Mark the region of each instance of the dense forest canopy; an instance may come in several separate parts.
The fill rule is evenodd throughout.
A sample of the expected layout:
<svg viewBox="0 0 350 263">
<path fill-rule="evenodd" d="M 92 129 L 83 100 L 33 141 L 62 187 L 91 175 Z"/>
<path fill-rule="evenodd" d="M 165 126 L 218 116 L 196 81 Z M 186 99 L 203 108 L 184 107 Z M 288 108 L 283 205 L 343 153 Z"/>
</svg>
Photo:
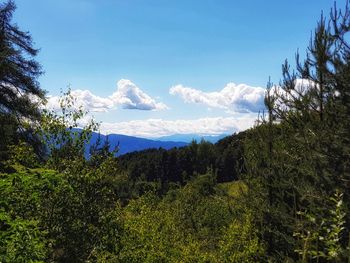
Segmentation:
<svg viewBox="0 0 350 263">
<path fill-rule="evenodd" d="M 34 58 L 38 51 L 32 46 L 30 34 L 21 31 L 11 20 L 15 7 L 13 0 L 0 4 L 0 124 L 0 262 L 350 262 L 350 45 L 348 38 L 350 27 L 350 10 L 347 4 L 343 9 L 333 8 L 328 17 L 322 15 L 314 32 L 304 62 L 296 55 L 296 69 L 292 70 L 288 62 L 283 63 L 282 80 L 278 86 L 268 82 L 265 99 L 266 111 L 257 116 L 256 126 L 244 132 L 229 136 L 214 144 L 205 141 L 193 142 L 188 146 L 169 150 L 151 149 L 116 157 L 108 142 L 95 144 L 90 151 L 90 159 L 84 157 L 84 148 L 97 124 L 93 121 L 87 124 L 80 133 L 75 131 L 79 121 L 86 113 L 80 108 L 74 107 L 74 99 L 68 91 L 61 99 L 62 113 L 56 113 L 41 106 L 45 93 L 36 81 L 42 70 Z"/>
</svg>

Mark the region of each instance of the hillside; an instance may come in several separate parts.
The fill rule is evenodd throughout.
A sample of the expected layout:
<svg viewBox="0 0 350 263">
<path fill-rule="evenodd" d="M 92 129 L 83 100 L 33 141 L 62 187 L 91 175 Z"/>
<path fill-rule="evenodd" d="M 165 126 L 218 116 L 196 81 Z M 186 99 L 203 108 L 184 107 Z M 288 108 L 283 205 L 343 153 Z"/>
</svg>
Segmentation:
<svg viewBox="0 0 350 263">
<path fill-rule="evenodd" d="M 141 151 L 128 153 L 119 157 L 119 163 L 123 169 L 127 170 L 130 176 L 135 179 L 142 176 L 149 181 L 165 180 L 169 182 L 175 182 L 184 183 L 195 174 L 205 174 L 209 168 L 216 174 L 218 182 L 224 182 L 237 180 L 239 175 L 239 171 L 244 170 L 243 159 L 243 143 L 244 139 L 247 135 L 247 131 L 241 133 L 227 136 L 214 144 L 207 141 L 202 141 L 198 142 L 194 141 L 188 145 L 180 148 L 174 148 L 169 150 L 161 149 L 149 149 Z"/>
</svg>

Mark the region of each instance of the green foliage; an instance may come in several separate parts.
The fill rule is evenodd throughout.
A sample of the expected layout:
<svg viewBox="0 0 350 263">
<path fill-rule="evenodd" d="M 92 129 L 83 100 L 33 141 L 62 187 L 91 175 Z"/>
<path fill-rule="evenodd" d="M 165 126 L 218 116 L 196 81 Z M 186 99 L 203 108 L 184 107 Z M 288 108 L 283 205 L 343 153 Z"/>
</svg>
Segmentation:
<svg viewBox="0 0 350 263">
<path fill-rule="evenodd" d="M 0 258 L 1 262 L 44 262 L 47 256 L 48 250 L 46 246 L 46 233 L 40 230 L 38 226 L 38 221 L 32 220 L 26 220 L 19 218 L 12 219 L 7 213 L 2 211 L 0 215 L 1 230 L 0 235 Z"/>
<path fill-rule="evenodd" d="M 69 90 L 61 96 L 60 101 L 61 112 L 57 113 L 53 110 L 43 110 L 42 119 L 40 125 L 37 130 L 37 133 L 41 139 L 42 143 L 47 146 L 49 154 L 49 158 L 47 162 L 50 167 L 61 171 L 70 167 L 75 167 L 84 162 L 84 145 L 87 143 L 91 136 L 91 132 L 98 128 L 98 124 L 92 119 L 80 130 L 77 129 L 80 125 L 81 120 L 86 116 L 87 112 L 83 110 L 81 106 L 77 106 L 77 102 L 76 102 Z"/>
<path fill-rule="evenodd" d="M 52 198 L 50 202 L 54 208 L 50 213 L 46 215 L 45 222 L 50 222 L 51 235 L 56 239 L 54 248 L 58 251 L 62 251 L 61 260 L 67 260 L 82 261 L 91 258 L 97 253 L 118 251 L 119 236 L 121 230 L 120 215 L 120 207 L 114 187 L 114 175 L 106 175 L 97 171 L 89 171 L 91 172 L 77 174 L 65 173 L 64 178 L 65 182 L 60 188 L 56 188 L 56 193 Z"/>
<path fill-rule="evenodd" d="M 224 190 L 230 197 L 237 198 L 241 197 L 243 194 L 247 194 L 248 188 L 244 181 L 240 181 L 240 180 L 238 181 L 230 182 L 218 184 L 218 187 Z"/>
<path fill-rule="evenodd" d="M 33 257 L 38 253 L 45 252 L 43 257 L 50 258 L 56 261 L 74 260 L 75 262 L 94 257 L 102 253 L 116 253 L 120 249 L 118 245 L 121 233 L 121 207 L 118 201 L 114 186 L 115 177 L 94 171 L 76 176 L 68 173 L 59 174 L 49 170 L 37 169 L 33 170 L 25 169 L 16 173 L 10 174 L 3 174 L 0 183 L 1 198 L 0 202 L 3 216 L 14 221 L 2 220 L 1 226 L 11 225 L 1 246 L 2 250 L 15 246 L 21 239 L 24 243 L 27 237 L 34 242 L 32 248 L 30 242 L 25 249 L 33 250 Z M 27 257 L 26 250 L 20 250 L 17 255 Z M 13 238 L 20 234 L 19 241 Z M 13 228 L 22 224 L 24 228 Z M 28 232 L 29 238 L 24 234 Z"/>
<path fill-rule="evenodd" d="M 263 259 L 264 251 L 264 247 L 260 242 L 258 238 L 258 232 L 256 227 L 253 223 L 251 214 L 247 212 L 243 217 L 242 222 L 235 220 L 229 225 L 223 239 L 220 243 L 220 250 L 221 258 L 222 262 L 258 262 Z"/>
<path fill-rule="evenodd" d="M 166 208 L 161 206 L 155 196 L 151 194 L 147 194 L 139 199 L 134 201 L 129 204 L 125 212 L 125 234 L 121 240 L 123 248 L 120 255 L 121 262 L 171 262 L 171 258 L 176 257 L 176 247 L 181 237 L 179 232 L 175 229 L 174 220 Z"/>
<path fill-rule="evenodd" d="M 12 145 L 8 146 L 9 156 L 10 159 L 7 161 L 8 165 L 15 164 L 19 164 L 29 168 L 34 168 L 38 166 L 39 165 L 39 161 L 37 156 L 34 151 L 33 147 L 27 143 L 21 141 L 16 145 Z"/>
<path fill-rule="evenodd" d="M 293 234 L 299 239 L 300 247 L 296 251 L 300 256 L 302 262 L 307 262 L 313 260 L 318 260 L 323 259 L 329 262 L 345 262 L 347 256 L 347 252 L 343 242 L 345 238 L 343 234 L 346 222 L 345 219 L 346 214 L 344 211 L 343 194 L 336 192 L 333 197 L 330 197 L 327 201 L 333 209 L 330 210 L 322 211 L 319 207 L 315 214 L 308 211 L 297 213 L 300 215 L 301 219 L 297 228 L 299 230 Z"/>
<path fill-rule="evenodd" d="M 153 193 L 149 193 L 136 200 L 130 202 L 125 211 L 125 224 L 124 235 L 122 238 L 122 250 L 120 255 L 122 262 L 221 262 L 225 257 L 221 255 L 222 253 L 220 244 L 225 245 L 227 238 L 226 233 L 229 226 L 236 223 L 232 200 L 220 189 L 218 193 L 215 189 L 215 182 L 212 175 L 208 174 L 194 179 L 183 188 L 172 190 L 165 198 L 161 199 Z M 238 246 L 244 247 L 246 240 L 235 240 Z M 233 249 L 230 255 L 239 257 Z M 258 243 L 257 238 L 254 242 Z"/>
<path fill-rule="evenodd" d="M 44 262 L 48 255 L 50 250 L 50 239 L 48 239 L 48 232 L 45 228 L 41 219 L 46 207 L 44 206 L 45 198 L 45 194 L 57 184 L 60 180 L 54 176 L 54 172 L 41 170 L 30 170 L 26 169 L 16 173 L 10 174 L 1 174 L 0 187 L 1 196 L 0 203 L 0 226 L 1 224 L 0 251 L 1 257 L 4 262 Z"/>
</svg>

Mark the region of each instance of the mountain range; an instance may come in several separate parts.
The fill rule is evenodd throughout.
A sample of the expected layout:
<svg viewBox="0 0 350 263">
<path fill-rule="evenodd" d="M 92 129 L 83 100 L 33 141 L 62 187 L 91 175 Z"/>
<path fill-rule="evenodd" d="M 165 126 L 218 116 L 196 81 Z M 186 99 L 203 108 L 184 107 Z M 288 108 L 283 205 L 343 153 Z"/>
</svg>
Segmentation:
<svg viewBox="0 0 350 263">
<path fill-rule="evenodd" d="M 94 145 L 100 137 L 101 145 L 108 139 L 110 146 L 111 151 L 117 147 L 119 148 L 117 155 L 121 155 L 126 153 L 135 151 L 139 151 L 150 148 L 159 148 L 170 149 L 176 147 L 182 147 L 187 145 L 188 143 L 184 142 L 164 141 L 154 140 L 125 135 L 117 134 L 112 134 L 106 135 L 95 133 L 93 133 L 90 142 L 88 146 Z M 86 151 L 88 154 L 89 147 L 87 147 Z"/>
<path fill-rule="evenodd" d="M 87 146 L 85 152 L 88 156 L 90 146 L 96 144 L 99 137 L 101 145 L 108 139 L 110 146 L 111 151 L 116 147 L 120 148 L 117 153 L 118 156 L 126 153 L 135 151 L 139 151 L 151 148 L 157 148 L 170 149 L 176 147 L 182 147 L 187 145 L 193 140 L 199 141 L 203 139 L 210 142 L 214 143 L 228 135 L 209 136 L 205 136 L 194 134 L 178 134 L 156 138 L 154 139 L 149 139 L 131 136 L 119 134 L 113 134 L 105 135 L 94 132 L 93 131 L 91 140 Z"/>
</svg>

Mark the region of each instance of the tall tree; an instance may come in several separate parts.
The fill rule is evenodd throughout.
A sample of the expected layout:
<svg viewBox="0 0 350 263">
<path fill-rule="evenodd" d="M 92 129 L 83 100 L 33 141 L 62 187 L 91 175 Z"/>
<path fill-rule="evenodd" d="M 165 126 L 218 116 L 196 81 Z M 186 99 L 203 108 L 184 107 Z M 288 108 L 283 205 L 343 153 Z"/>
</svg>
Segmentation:
<svg viewBox="0 0 350 263">
<path fill-rule="evenodd" d="M 33 46 L 31 35 L 27 32 L 21 31 L 16 24 L 12 22 L 13 13 L 16 8 L 14 1 L 10 0 L 0 4 L 0 125 L 0 137 L 2 138 L 0 142 L 0 161 L 5 160 L 9 157 L 7 145 L 13 144 L 17 144 L 20 138 L 24 139 L 34 147 L 37 153 L 42 154 L 43 149 L 38 139 L 34 136 L 31 128 L 33 121 L 39 120 L 40 116 L 40 105 L 44 100 L 45 93 L 39 86 L 38 78 L 42 73 L 40 64 L 34 59 L 38 52 Z M 0 162 L 0 170 L 2 166 Z"/>
<path fill-rule="evenodd" d="M 255 134 L 247 140 L 245 150 L 245 157 L 248 174 L 254 179 L 250 181 L 253 190 L 258 197 L 260 209 L 260 217 L 262 229 L 261 234 L 264 240 L 268 242 L 266 251 L 269 256 L 280 260 L 289 257 L 296 258 L 295 245 L 300 242 L 293 234 L 297 222 L 305 224 L 305 219 L 300 216 L 300 212 L 305 211 L 317 215 L 318 219 L 326 218 L 331 208 L 324 200 L 326 196 L 332 196 L 336 190 L 344 194 L 344 205 L 348 211 L 350 204 L 349 178 L 350 168 L 350 148 L 349 133 L 350 129 L 349 76 L 350 48 L 348 34 L 350 30 L 350 10 L 348 4 L 341 12 L 335 5 L 328 20 L 322 15 L 308 48 L 305 61 L 301 61 L 297 53 L 297 71 L 292 71 L 287 61 L 282 67 L 283 80 L 279 86 L 273 86 L 269 85 L 265 102 L 268 113 L 255 130 Z M 349 230 L 347 229 L 342 232 L 340 243 L 347 245 Z M 350 219 L 348 214 L 344 220 L 349 226 Z M 319 251 L 328 250 L 319 244 Z"/>
<path fill-rule="evenodd" d="M 42 74 L 41 67 L 34 59 L 38 52 L 33 46 L 31 35 L 27 32 L 21 31 L 16 24 L 12 23 L 12 17 L 16 7 L 13 1 L 10 0 L 0 5 L 0 114 L 12 114 L 19 118 L 23 117 L 30 118 L 37 118 L 39 115 L 38 103 L 44 98 L 45 93 L 40 87 L 37 78 Z"/>
</svg>

